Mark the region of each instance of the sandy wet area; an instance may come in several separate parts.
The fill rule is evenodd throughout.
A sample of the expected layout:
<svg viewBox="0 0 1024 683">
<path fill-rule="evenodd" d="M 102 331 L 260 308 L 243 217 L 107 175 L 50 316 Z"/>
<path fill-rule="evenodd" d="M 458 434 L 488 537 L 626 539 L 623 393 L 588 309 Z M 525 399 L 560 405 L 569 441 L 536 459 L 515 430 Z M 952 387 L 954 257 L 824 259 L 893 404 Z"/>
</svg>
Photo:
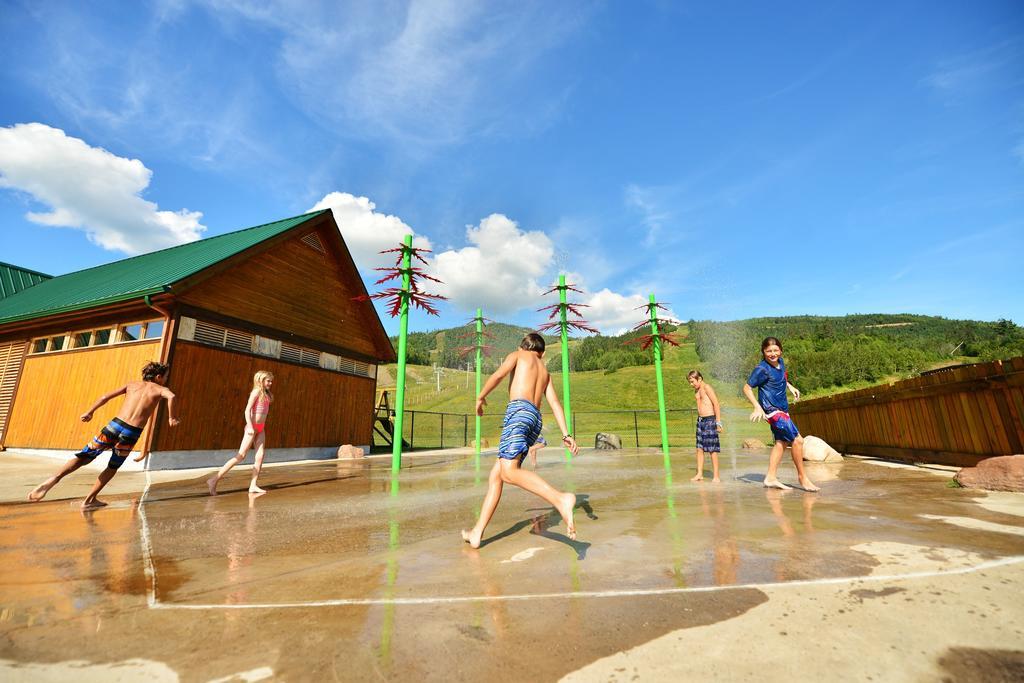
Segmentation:
<svg viewBox="0 0 1024 683">
<path fill-rule="evenodd" d="M 119 474 L 109 488 L 109 507 L 83 514 L 77 506 L 96 473 L 76 472 L 36 505 L 21 501 L 57 464 L 4 454 L 0 459 L 0 672 L 5 680 L 407 680 L 585 680 L 788 679 L 815 676 L 895 680 L 1015 680 L 1024 675 L 1024 535 L 1024 497 L 948 488 L 951 471 L 886 466 L 860 459 L 808 466 L 822 493 L 763 489 L 766 453 L 736 452 L 723 454 L 723 483 L 691 483 L 692 453 L 676 452 L 669 468 L 657 451 L 586 452 L 569 465 L 557 449 L 545 449 L 538 472 L 557 487 L 576 492 L 578 540 L 568 539 L 560 516 L 541 501 L 509 485 L 479 551 L 462 544 L 458 531 L 473 524 L 493 458 L 455 452 L 410 456 L 395 486 L 387 458 L 268 466 L 259 481 L 270 493 L 250 498 L 247 467 L 229 473 L 215 499 L 205 494 L 206 471 Z M 782 479 L 793 482 L 792 466 L 783 464 Z"/>
</svg>

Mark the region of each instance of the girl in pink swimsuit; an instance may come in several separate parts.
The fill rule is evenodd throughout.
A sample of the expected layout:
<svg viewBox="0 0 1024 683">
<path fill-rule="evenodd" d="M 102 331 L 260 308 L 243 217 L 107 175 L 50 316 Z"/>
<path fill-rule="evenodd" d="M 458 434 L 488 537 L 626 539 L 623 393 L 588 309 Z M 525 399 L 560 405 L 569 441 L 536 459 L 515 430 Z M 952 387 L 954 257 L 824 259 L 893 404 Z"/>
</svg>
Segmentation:
<svg viewBox="0 0 1024 683">
<path fill-rule="evenodd" d="M 249 395 L 245 410 L 245 431 L 237 455 L 228 460 L 220 469 L 216 475 L 207 480 L 210 495 L 216 495 L 218 483 L 232 467 L 242 462 L 251 447 L 256 447 L 255 460 L 250 485 L 248 490 L 250 494 L 261 494 L 267 492 L 256 484 L 261 470 L 265 453 L 265 424 L 273 398 L 271 391 L 274 377 L 270 371 L 258 371 L 253 377 L 253 388 Z"/>
</svg>

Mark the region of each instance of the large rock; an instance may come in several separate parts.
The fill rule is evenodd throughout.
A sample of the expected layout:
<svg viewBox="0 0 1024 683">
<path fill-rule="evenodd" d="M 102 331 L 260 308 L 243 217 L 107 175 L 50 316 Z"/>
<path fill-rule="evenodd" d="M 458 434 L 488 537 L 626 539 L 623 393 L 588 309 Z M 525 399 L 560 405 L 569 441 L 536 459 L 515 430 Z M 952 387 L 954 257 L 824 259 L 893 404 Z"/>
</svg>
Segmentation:
<svg viewBox="0 0 1024 683">
<path fill-rule="evenodd" d="M 480 442 L 480 446 L 481 450 L 490 448 L 488 439 L 484 438 L 481 438 Z M 475 449 L 476 445 L 476 441 L 474 438 L 469 445 Z"/>
<path fill-rule="evenodd" d="M 620 436 L 610 433 L 597 433 L 595 440 L 595 448 L 599 450 L 616 450 L 622 448 L 622 442 Z"/>
<path fill-rule="evenodd" d="M 843 456 L 822 439 L 814 436 L 805 436 L 803 442 L 803 459 L 807 461 L 818 462 L 838 462 L 843 460 Z"/>
<path fill-rule="evenodd" d="M 763 442 L 757 439 L 751 438 L 747 438 L 742 443 L 742 449 L 756 449 L 767 448 L 767 445 Z"/>
<path fill-rule="evenodd" d="M 359 447 L 350 445 L 344 445 L 339 447 L 337 453 L 337 458 L 342 459 L 348 459 L 361 458 L 365 456 L 363 449 Z"/>
<path fill-rule="evenodd" d="M 955 476 L 955 480 L 963 487 L 1007 491 L 1024 492 L 1024 455 L 1011 455 L 994 457 L 983 460 L 975 467 L 963 468 Z"/>
</svg>

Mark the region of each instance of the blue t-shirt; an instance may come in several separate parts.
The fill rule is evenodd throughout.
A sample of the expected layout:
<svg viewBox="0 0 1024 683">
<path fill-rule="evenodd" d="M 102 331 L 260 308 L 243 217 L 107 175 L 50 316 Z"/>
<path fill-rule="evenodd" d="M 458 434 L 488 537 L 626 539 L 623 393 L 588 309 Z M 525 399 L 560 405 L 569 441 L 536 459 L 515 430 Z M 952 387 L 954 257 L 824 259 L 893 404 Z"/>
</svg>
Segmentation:
<svg viewBox="0 0 1024 683">
<path fill-rule="evenodd" d="M 784 362 L 780 356 L 778 369 L 774 367 L 764 359 L 754 368 L 746 383 L 753 388 L 758 388 L 758 402 L 766 414 L 776 411 L 788 412 L 787 384 L 788 378 Z"/>
</svg>

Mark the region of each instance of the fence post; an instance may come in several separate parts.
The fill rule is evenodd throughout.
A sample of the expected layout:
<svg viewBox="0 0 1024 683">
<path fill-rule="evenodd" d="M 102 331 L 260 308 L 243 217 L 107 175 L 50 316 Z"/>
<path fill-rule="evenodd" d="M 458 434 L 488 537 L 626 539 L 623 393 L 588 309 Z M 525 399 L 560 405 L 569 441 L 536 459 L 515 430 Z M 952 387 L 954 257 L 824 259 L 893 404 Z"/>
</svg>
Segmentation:
<svg viewBox="0 0 1024 683">
<path fill-rule="evenodd" d="M 440 416 L 440 448 L 442 449 L 444 448 L 443 444 L 444 434 L 444 413 L 442 412 Z"/>
<path fill-rule="evenodd" d="M 410 444 L 409 446 L 410 450 L 414 450 L 414 437 L 415 417 L 416 411 L 410 411 L 410 417 L 411 415 L 410 424 Z M 402 435 L 399 435 L 399 438 L 402 438 Z"/>
<path fill-rule="evenodd" d="M 637 413 L 634 409 L 633 413 L 634 417 L 634 427 L 635 431 L 636 447 L 639 448 L 640 446 L 639 440 L 638 425 L 638 418 Z"/>
<path fill-rule="evenodd" d="M 464 447 L 468 445 L 468 415 L 464 415 Z"/>
</svg>

